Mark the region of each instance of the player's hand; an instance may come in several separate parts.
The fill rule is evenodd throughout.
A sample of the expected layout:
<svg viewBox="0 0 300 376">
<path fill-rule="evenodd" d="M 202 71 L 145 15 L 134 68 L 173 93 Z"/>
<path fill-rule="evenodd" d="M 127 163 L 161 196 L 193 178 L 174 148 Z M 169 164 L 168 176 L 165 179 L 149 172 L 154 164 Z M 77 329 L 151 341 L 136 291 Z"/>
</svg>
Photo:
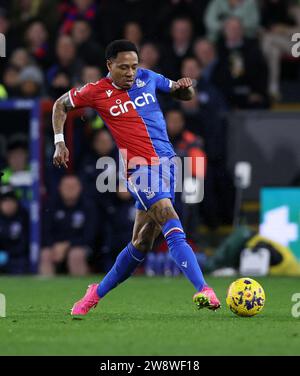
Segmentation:
<svg viewBox="0 0 300 376">
<path fill-rule="evenodd" d="M 175 86 L 176 90 L 181 89 L 183 89 L 188 88 L 193 86 L 193 80 L 189 78 L 183 78 L 179 79 L 176 83 L 175 81 Z"/>
<path fill-rule="evenodd" d="M 57 142 L 55 152 L 53 158 L 53 165 L 59 168 L 62 166 L 66 168 L 68 167 L 67 164 L 68 161 L 69 163 L 69 151 L 66 146 L 64 142 Z"/>
</svg>

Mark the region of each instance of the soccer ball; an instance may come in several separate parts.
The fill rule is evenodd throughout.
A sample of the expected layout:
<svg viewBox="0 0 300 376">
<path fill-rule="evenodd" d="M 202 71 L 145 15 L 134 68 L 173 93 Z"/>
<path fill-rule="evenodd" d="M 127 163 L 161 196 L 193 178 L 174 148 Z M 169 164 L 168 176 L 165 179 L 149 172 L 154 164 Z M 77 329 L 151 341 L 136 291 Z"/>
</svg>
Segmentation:
<svg viewBox="0 0 300 376">
<path fill-rule="evenodd" d="M 256 281 L 250 278 L 244 277 L 246 278 L 241 278 L 235 281 L 230 285 L 227 293 L 226 302 L 231 311 L 239 316 L 246 317 L 253 316 L 257 314 L 263 309 L 265 302 L 265 294 L 263 289 L 261 285 Z"/>
</svg>

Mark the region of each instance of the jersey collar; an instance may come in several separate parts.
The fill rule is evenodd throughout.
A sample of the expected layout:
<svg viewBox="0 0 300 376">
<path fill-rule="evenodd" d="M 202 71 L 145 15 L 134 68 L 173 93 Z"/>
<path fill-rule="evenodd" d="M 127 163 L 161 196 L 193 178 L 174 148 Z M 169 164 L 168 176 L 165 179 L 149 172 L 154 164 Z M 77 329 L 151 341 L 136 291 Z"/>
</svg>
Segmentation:
<svg viewBox="0 0 300 376">
<path fill-rule="evenodd" d="M 122 88 L 118 86 L 111 80 L 111 81 L 112 87 L 113 85 L 116 89 L 120 90 L 124 90 Z"/>
<path fill-rule="evenodd" d="M 110 82 L 113 87 L 119 90 L 124 90 L 122 88 L 118 86 L 112 81 L 112 78 L 109 72 L 106 77 L 108 78 Z"/>
</svg>

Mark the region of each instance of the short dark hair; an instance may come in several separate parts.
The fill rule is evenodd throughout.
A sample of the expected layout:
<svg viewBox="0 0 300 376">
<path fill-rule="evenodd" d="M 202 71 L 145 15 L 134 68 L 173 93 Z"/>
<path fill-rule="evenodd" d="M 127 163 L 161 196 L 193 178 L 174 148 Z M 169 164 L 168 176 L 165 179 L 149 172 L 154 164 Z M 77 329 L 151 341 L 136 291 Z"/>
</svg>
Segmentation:
<svg viewBox="0 0 300 376">
<path fill-rule="evenodd" d="M 105 54 L 106 59 L 108 60 L 112 58 L 116 58 L 119 52 L 135 52 L 139 57 L 138 50 L 135 44 L 129 41 L 129 40 L 122 39 L 120 40 L 116 40 L 112 42 L 106 47 Z"/>
</svg>

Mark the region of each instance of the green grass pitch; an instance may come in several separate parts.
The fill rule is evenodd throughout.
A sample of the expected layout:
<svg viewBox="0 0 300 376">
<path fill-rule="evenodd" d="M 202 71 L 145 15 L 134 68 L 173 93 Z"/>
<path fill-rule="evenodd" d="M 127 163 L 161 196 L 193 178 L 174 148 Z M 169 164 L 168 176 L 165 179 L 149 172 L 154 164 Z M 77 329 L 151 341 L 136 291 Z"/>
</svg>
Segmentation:
<svg viewBox="0 0 300 376">
<path fill-rule="evenodd" d="M 73 320 L 70 315 L 70 309 L 74 301 L 81 297 L 88 284 L 97 280 L 94 276 L 87 278 L 59 278 L 46 280 L 28 277 L 18 278 L 0 277 L 0 293 L 5 294 L 7 302 L 7 318 L 0 318 L 0 355 L 229 355 L 300 355 L 300 318 L 294 318 L 291 313 L 293 303 L 290 299 L 294 293 L 300 293 L 300 280 L 295 278 L 257 278 L 266 291 L 266 304 L 263 312 L 253 318 L 241 318 L 236 316 L 226 307 L 225 298 L 227 289 L 233 278 L 207 278 L 208 283 L 214 287 L 222 302 L 221 310 L 214 312 L 205 309 L 198 311 L 192 302 L 193 288 L 183 277 L 173 278 L 159 278 L 133 277 L 107 295 L 91 313 L 82 320 Z"/>
</svg>

